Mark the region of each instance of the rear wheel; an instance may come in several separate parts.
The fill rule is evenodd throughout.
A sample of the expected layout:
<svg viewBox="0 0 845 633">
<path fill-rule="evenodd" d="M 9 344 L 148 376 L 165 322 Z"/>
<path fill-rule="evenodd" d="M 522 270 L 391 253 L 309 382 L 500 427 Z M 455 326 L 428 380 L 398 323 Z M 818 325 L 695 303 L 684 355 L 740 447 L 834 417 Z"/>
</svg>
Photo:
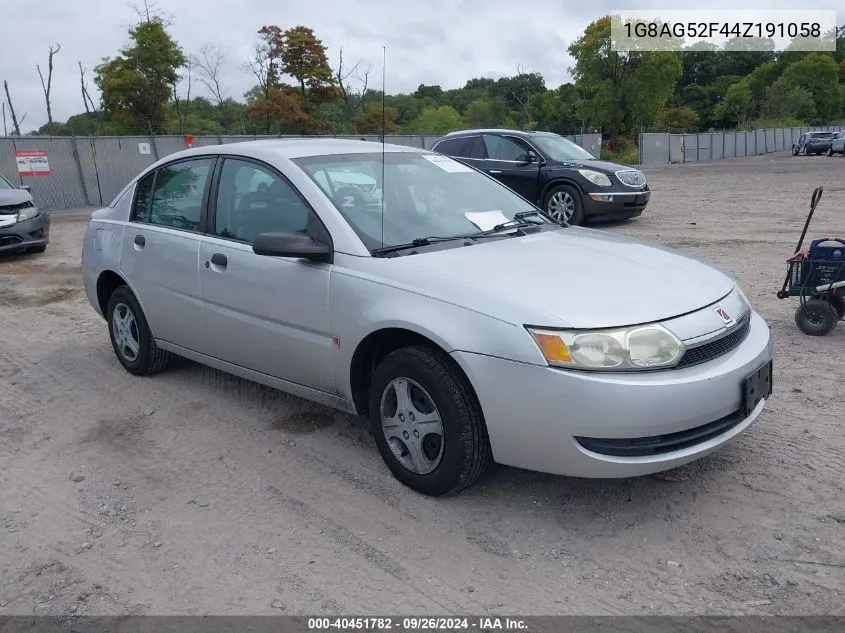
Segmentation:
<svg viewBox="0 0 845 633">
<path fill-rule="evenodd" d="M 379 452 L 391 472 L 401 483 L 422 494 L 438 496 L 457 492 L 472 485 L 486 470 L 492 456 L 481 409 L 467 380 L 450 359 L 436 348 L 429 346 L 413 346 L 393 351 L 381 361 L 374 372 L 369 395 L 370 424 Z"/>
<path fill-rule="evenodd" d="M 584 219 L 583 202 L 581 194 L 575 187 L 568 185 L 560 185 L 551 189 L 546 196 L 544 203 L 544 207 L 549 215 L 557 222 L 563 225 L 579 225 L 583 223 Z"/>
<path fill-rule="evenodd" d="M 830 157 L 831 157 L 835 154 L 834 153 L 832 149 L 833 148 L 829 148 L 827 152 L 827 156 Z"/>
<path fill-rule="evenodd" d="M 129 288 L 123 285 L 114 290 L 108 301 L 107 317 L 111 342 L 118 360 L 125 369 L 135 375 L 150 375 L 162 371 L 172 356 L 157 346 L 140 305 Z"/>
<path fill-rule="evenodd" d="M 820 299 L 810 299 L 803 305 L 798 307 L 795 314 L 795 322 L 797 326 L 804 334 L 812 336 L 825 336 L 833 330 L 840 318 L 836 310 L 828 301 Z"/>
</svg>

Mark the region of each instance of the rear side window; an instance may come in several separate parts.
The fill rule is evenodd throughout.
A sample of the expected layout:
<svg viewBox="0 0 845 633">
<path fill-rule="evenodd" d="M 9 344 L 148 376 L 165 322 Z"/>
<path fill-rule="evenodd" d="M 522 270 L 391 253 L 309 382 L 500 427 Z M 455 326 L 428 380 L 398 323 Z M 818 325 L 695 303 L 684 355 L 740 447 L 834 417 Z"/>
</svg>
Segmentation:
<svg viewBox="0 0 845 633">
<path fill-rule="evenodd" d="M 466 138 L 456 138 L 452 139 L 446 139 L 438 143 L 433 151 L 450 156 L 460 156 L 463 148 L 467 140 Z"/>
<path fill-rule="evenodd" d="M 147 177 L 139 184 L 133 217 L 136 221 L 145 222 L 159 226 L 198 232 L 203 208 L 204 195 L 214 162 L 211 157 L 176 162 L 159 168 L 151 182 L 151 194 L 147 186 Z"/>
</svg>

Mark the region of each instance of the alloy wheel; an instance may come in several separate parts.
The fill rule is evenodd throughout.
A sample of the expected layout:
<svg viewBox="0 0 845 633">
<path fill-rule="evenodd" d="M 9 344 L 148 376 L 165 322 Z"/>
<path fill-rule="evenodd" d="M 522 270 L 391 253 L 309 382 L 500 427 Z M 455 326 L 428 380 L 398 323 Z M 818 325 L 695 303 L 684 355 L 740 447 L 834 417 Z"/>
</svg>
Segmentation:
<svg viewBox="0 0 845 633">
<path fill-rule="evenodd" d="M 571 194 L 566 191 L 558 191 L 552 195 L 548 203 L 547 208 L 549 214 L 556 222 L 567 224 L 569 223 L 575 211 L 575 202 Z"/>
</svg>

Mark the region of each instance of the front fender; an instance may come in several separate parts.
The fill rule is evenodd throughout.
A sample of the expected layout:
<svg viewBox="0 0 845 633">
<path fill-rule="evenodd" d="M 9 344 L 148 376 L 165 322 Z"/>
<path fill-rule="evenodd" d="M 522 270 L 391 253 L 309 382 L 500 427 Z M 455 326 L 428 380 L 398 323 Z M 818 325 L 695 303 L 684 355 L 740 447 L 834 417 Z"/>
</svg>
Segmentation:
<svg viewBox="0 0 845 633">
<path fill-rule="evenodd" d="M 352 388 L 350 382 L 350 371 L 355 351 L 365 338 L 380 330 L 395 328 L 407 330 L 430 340 L 446 352 L 464 351 L 533 364 L 545 364 L 539 350 L 525 328 L 442 300 L 344 271 L 332 274 L 330 285 L 331 328 L 336 340 L 333 368 L 335 380 L 340 396 L 352 401 Z"/>
</svg>

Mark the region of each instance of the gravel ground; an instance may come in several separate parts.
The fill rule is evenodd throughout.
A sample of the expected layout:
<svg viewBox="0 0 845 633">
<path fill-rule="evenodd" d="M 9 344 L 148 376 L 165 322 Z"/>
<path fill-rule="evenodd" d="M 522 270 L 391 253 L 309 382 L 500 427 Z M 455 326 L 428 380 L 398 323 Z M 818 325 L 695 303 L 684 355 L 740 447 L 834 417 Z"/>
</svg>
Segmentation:
<svg viewBox="0 0 845 633">
<path fill-rule="evenodd" d="M 845 511 L 842 361 L 845 327 L 820 340 L 800 335 L 792 320 L 797 301 L 775 299 L 815 186 L 827 187 L 809 236 L 845 231 L 844 159 L 768 156 L 713 164 L 649 168 L 654 200 L 643 218 L 607 229 L 644 237 L 700 255 L 735 273 L 772 328 L 777 348 L 774 398 L 753 429 L 723 450 L 680 471 L 685 481 L 667 482 L 649 478 L 609 481 L 571 480 L 496 466 L 478 486 L 450 499 L 424 499 L 395 482 L 384 467 L 363 422 L 185 361 L 154 378 L 136 379 L 120 369 L 109 344 L 105 323 L 89 307 L 80 286 L 79 251 L 87 213 L 54 213 L 53 241 L 44 255 L 0 259 L 0 614 L 508 614 L 843 614 L 845 582 Z"/>
</svg>

